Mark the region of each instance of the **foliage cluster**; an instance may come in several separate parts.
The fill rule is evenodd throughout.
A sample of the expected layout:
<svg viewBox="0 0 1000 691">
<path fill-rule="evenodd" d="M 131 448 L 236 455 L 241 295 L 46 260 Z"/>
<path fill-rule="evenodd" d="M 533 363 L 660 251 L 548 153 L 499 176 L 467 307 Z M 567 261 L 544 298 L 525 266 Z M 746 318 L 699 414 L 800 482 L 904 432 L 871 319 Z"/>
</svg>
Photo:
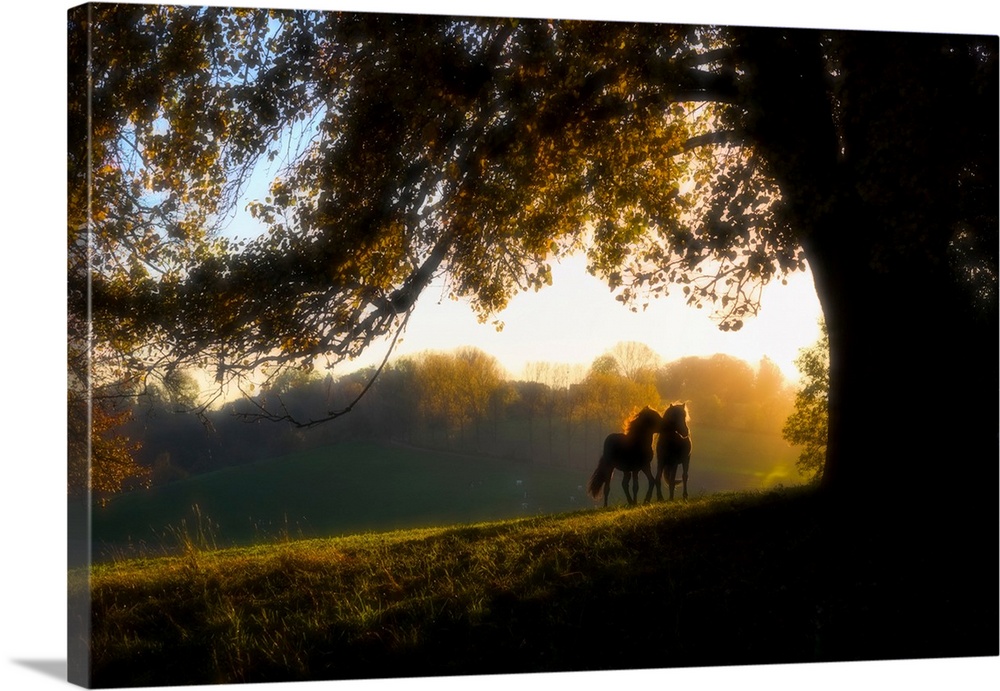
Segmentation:
<svg viewBox="0 0 1000 691">
<path fill-rule="evenodd" d="M 83 301 L 83 280 L 91 279 L 96 342 L 119 364 L 144 377 L 161 376 L 177 364 L 212 366 L 221 381 L 239 381 L 252 373 L 356 355 L 375 337 L 398 329 L 431 276 L 446 271 L 449 294 L 468 297 L 484 319 L 496 314 L 515 292 L 546 286 L 551 259 L 585 246 L 594 272 L 606 277 L 628 303 L 664 293 L 670 283 L 681 283 L 692 304 L 714 304 L 724 325 L 735 329 L 755 307 L 756 285 L 803 266 L 803 255 L 774 206 L 780 197 L 753 147 L 730 136 L 738 120 L 731 80 L 706 70 L 726 44 L 724 31 L 707 27 L 147 6 L 96 5 L 70 15 L 71 56 L 90 71 L 71 82 L 71 187 L 71 293 Z M 251 175 L 261 169 L 275 174 L 266 198 L 250 201 L 249 210 L 268 231 L 261 237 L 237 241 L 213 235 L 228 219 Z M 92 195 L 83 195 L 89 170 Z"/>
<path fill-rule="evenodd" d="M 122 431 L 133 415 L 130 409 L 116 409 L 106 401 L 98 400 L 88 406 L 85 401 L 70 395 L 68 399 L 68 459 L 67 488 L 70 496 L 80 496 L 90 491 L 96 500 L 103 503 L 112 495 L 139 485 L 148 487 L 151 481 L 151 470 L 138 462 L 137 455 L 143 444 Z"/>
<path fill-rule="evenodd" d="M 796 392 L 794 409 L 785 422 L 782 432 L 784 438 L 802 449 L 797 465 L 799 472 L 817 482 L 821 477 L 826 455 L 828 435 L 829 387 L 829 340 L 825 328 L 819 341 L 809 348 L 803 349 L 796 361 L 796 365 L 802 374 L 803 384 Z"/>
</svg>

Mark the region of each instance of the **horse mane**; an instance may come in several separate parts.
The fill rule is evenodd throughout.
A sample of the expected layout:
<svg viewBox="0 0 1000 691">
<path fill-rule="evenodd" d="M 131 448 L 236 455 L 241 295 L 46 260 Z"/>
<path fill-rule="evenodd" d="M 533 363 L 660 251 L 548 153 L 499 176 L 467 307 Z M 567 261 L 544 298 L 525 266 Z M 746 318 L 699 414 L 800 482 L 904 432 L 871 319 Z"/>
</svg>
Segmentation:
<svg viewBox="0 0 1000 691">
<path fill-rule="evenodd" d="M 632 418 L 627 421 L 624 426 L 624 430 L 625 434 L 631 434 L 640 430 L 647 422 L 650 413 L 655 414 L 659 418 L 658 413 L 648 406 L 646 406 L 635 414 Z"/>
</svg>

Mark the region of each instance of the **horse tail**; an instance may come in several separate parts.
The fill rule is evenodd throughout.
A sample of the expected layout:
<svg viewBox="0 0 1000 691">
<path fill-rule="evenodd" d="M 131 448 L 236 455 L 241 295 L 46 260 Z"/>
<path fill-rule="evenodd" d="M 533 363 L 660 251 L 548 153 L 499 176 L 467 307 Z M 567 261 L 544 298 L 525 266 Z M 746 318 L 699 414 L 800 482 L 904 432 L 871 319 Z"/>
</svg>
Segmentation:
<svg viewBox="0 0 1000 691">
<path fill-rule="evenodd" d="M 612 464 L 607 462 L 604 456 L 602 456 L 596 469 L 590 479 L 588 486 L 588 494 L 593 498 L 598 498 L 602 490 L 603 485 L 608 481 L 613 470 Z"/>
</svg>

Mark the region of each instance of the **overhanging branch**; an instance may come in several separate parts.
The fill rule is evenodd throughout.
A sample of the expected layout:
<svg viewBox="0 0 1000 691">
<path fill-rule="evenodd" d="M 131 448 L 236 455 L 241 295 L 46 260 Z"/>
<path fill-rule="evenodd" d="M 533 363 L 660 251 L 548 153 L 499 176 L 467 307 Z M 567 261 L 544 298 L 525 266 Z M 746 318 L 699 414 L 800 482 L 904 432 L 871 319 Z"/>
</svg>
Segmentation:
<svg viewBox="0 0 1000 691">
<path fill-rule="evenodd" d="M 244 392 L 244 397 L 252 403 L 260 412 L 259 414 L 243 413 L 237 413 L 238 417 L 246 421 L 256 421 L 262 419 L 275 422 L 288 422 L 298 428 L 307 429 L 336 419 L 350 413 L 372 387 L 388 362 L 398 340 L 405 328 L 412 311 L 408 311 L 405 315 L 392 340 L 381 362 L 364 387 L 353 400 L 344 407 L 336 411 L 328 411 L 327 415 L 321 418 L 304 421 L 298 419 L 293 416 L 279 399 L 284 414 L 278 415 L 272 412 Z"/>
<path fill-rule="evenodd" d="M 688 152 L 700 147 L 720 145 L 725 146 L 739 145 L 743 143 L 743 136 L 735 130 L 720 130 L 692 137 L 685 141 L 682 147 L 683 152 Z"/>
</svg>

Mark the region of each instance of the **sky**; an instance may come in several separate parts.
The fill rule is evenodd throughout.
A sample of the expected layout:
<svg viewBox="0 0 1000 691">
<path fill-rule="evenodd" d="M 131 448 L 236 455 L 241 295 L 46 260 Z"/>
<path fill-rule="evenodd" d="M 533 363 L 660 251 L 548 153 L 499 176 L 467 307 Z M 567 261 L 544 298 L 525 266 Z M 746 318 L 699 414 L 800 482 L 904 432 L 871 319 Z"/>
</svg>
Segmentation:
<svg viewBox="0 0 1000 691">
<path fill-rule="evenodd" d="M 65 370 L 65 94 L 65 12 L 76 1 L 39 0 L 5 5 L 6 25 L 15 28 L 0 45 L 7 98 L 1 117 L 7 136 L 1 173 L 5 192 L 5 268 L 1 273 L 4 327 L 5 394 L 0 403 L 5 432 L 0 453 L 6 461 L 7 500 L 1 503 L 4 545 L 17 567 L 4 569 L 0 599 L 5 624 L 0 631 L 0 685 L 25 691 L 66 688 L 63 671 L 66 658 L 65 619 Z M 241 5 L 405 11 L 424 9 L 445 13 L 598 18 L 927 31 L 999 33 L 1000 4 L 974 0 L 906 3 L 874 3 L 869 0 L 809 3 L 768 0 L 700 0 L 696 3 L 572 0 L 422 0 L 416 4 L 399 0 L 242 0 Z M 887 662 L 657 670 L 607 673 L 484 677 L 476 680 L 477 689 L 496 691 L 515 685 L 533 690 L 568 684 L 577 689 L 668 687 L 705 690 L 743 688 L 832 690 L 892 686 L 918 690 L 954 687 L 973 690 L 993 689 L 1000 674 L 1000 657 Z M 308 684 L 260 684 L 254 689 L 395 689 L 449 691 L 467 688 L 468 680 L 457 677 L 399 681 L 354 681 Z M 761 320 L 777 318 L 785 308 L 766 294 Z M 649 343 L 666 356 L 666 346 Z"/>
<path fill-rule="evenodd" d="M 775 362 L 791 382 L 799 377 L 793 362 L 801 348 L 811 345 L 819 338 L 820 306 L 808 271 L 790 275 L 787 287 L 776 281 L 765 287 L 759 315 L 748 320 L 739 332 L 722 332 L 710 317 L 710 310 L 687 306 L 678 289 L 667 298 L 652 299 L 647 310 L 634 313 L 617 301 L 604 281 L 587 273 L 585 258 L 575 255 L 553 265 L 553 283 L 539 291 L 517 294 L 498 317 L 505 325 L 499 333 L 491 322 L 479 323 L 468 302 L 448 299 L 443 293 L 443 280 L 438 280 L 423 292 L 393 357 L 429 350 L 449 350 L 470 344 L 496 357 L 513 378 L 520 378 L 528 362 L 561 362 L 586 366 L 620 341 L 637 341 L 650 346 L 665 362 L 689 355 L 731 354 L 756 366 L 765 355 Z M 364 365 L 378 364 L 386 353 L 386 342 L 373 344 L 359 360 L 336 367 L 335 372 L 345 372 Z"/>
</svg>

